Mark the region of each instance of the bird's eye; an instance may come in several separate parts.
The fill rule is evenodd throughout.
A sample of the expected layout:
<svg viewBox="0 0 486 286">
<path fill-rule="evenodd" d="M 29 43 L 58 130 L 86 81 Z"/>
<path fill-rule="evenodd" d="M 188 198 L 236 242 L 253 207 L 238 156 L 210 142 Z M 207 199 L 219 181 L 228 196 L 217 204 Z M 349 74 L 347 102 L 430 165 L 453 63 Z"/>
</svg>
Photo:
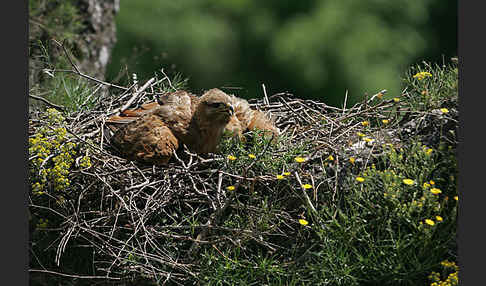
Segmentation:
<svg viewBox="0 0 486 286">
<path fill-rule="evenodd" d="M 218 108 L 222 106 L 224 104 L 220 102 L 216 102 L 214 103 L 208 103 L 208 105 L 214 108 Z"/>
</svg>

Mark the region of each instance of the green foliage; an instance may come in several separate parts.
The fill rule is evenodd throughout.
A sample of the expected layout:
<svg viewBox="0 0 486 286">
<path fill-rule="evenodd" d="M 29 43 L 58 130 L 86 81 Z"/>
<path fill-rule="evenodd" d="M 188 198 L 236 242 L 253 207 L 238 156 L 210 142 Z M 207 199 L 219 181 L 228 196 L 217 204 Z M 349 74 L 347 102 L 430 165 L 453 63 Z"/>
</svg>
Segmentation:
<svg viewBox="0 0 486 286">
<path fill-rule="evenodd" d="M 187 284 L 225 285 L 423 285 L 429 281 L 433 285 L 456 285 L 459 268 L 456 264 L 457 172 L 455 128 L 457 124 L 457 66 L 413 66 L 404 78 L 408 90 L 396 100 L 388 100 L 383 96 L 364 102 L 352 110 L 329 109 L 307 124 L 295 123 L 294 129 L 273 140 L 261 131 L 253 131 L 238 139 L 228 136 L 220 143 L 218 154 L 197 162 L 181 166 L 177 162 L 169 167 L 143 166 L 133 163 L 98 154 L 100 163 L 87 172 L 80 172 L 91 166 L 91 157 L 83 155 L 83 144 L 67 132 L 66 119 L 56 110 L 48 110 L 41 118 L 29 140 L 30 176 L 35 252 L 42 251 L 58 237 L 60 225 L 80 231 L 76 241 L 83 246 L 95 237 L 96 251 L 110 250 L 93 254 L 84 252 L 82 258 L 73 251 L 62 257 L 70 257 L 72 269 L 88 268 L 84 273 L 90 273 L 86 257 L 98 255 L 93 261 L 120 261 L 111 272 L 124 277 L 134 273 L 155 283 L 164 283 L 166 272 Z M 328 133 L 333 146 L 327 149 L 327 141 L 314 142 L 314 135 L 298 136 L 316 129 L 326 129 L 329 121 L 343 132 Z M 181 78 L 159 80 L 156 72 L 157 84 L 154 92 L 165 91 L 188 84 Z M 62 221 L 74 214 L 81 220 L 86 216 L 92 228 L 87 230 Z M 69 197 L 80 186 L 90 186 L 77 196 Z M 58 254 L 49 249 L 45 254 L 54 257 Z M 61 82 L 62 93 L 70 86 Z M 380 118 L 386 118 L 391 121 L 385 124 Z M 355 147 L 368 140 L 361 148 Z"/>
<path fill-rule="evenodd" d="M 225 227 L 251 230 L 252 233 L 265 233 L 271 229 L 282 227 L 282 211 L 294 212 L 285 198 L 290 194 L 305 207 L 303 213 L 309 225 L 294 224 L 294 228 L 286 229 L 287 241 L 266 238 L 262 240 L 283 247 L 272 253 L 264 252 L 250 239 L 238 240 L 238 247 L 231 246 L 205 249 L 201 279 L 211 285 L 260 284 L 279 285 L 423 285 L 429 278 L 433 285 L 457 285 L 458 268 L 452 260 L 456 260 L 456 226 L 458 199 L 456 182 L 458 169 L 455 154 L 455 139 L 442 137 L 435 146 L 426 146 L 415 137 L 402 146 L 387 144 L 381 146 L 382 153 L 364 169 L 348 167 L 335 195 L 334 187 L 324 184 L 328 176 L 315 174 L 315 183 L 306 191 L 311 197 L 316 185 L 320 185 L 319 198 L 312 201 L 318 212 L 315 216 L 301 194 L 301 187 L 293 176 L 284 176 L 268 191 L 263 186 L 256 192 L 242 184 L 236 198 L 241 206 L 228 215 L 223 223 Z M 413 108 L 408 111 L 419 116 L 427 109 L 441 107 L 444 102 L 457 105 L 457 69 L 453 66 L 445 68 L 437 66 L 427 70 L 432 76 L 425 76 L 419 81 L 415 67 L 407 75 L 407 80 L 410 84 L 408 94 L 417 94 L 426 86 L 430 91 L 429 96 L 415 99 L 419 104 L 406 101 L 403 105 Z M 230 173 L 242 173 L 255 159 L 249 159 L 247 154 L 260 154 L 265 147 L 266 142 L 255 140 L 250 150 L 242 142 L 226 141 L 222 149 L 225 154 L 233 156 L 223 162 Z M 310 170 L 294 160 L 295 156 L 306 153 L 309 146 L 304 144 L 302 148 L 292 149 L 290 158 L 260 157 L 256 160 L 264 160 L 262 167 L 257 173 L 291 170 L 298 173 L 304 184 Z M 335 173 L 337 168 L 334 157 L 325 155 L 322 159 L 326 173 Z M 266 211 L 251 215 L 245 209 L 246 204 Z M 358 119 L 370 122 L 371 118 Z M 435 272 L 442 268 L 442 274 Z M 250 170 L 258 167 L 255 163 Z"/>
<path fill-rule="evenodd" d="M 451 262 L 447 260 L 445 260 L 441 262 L 441 266 L 442 270 L 441 273 L 436 272 L 432 272 L 429 276 L 428 278 L 433 281 L 430 285 L 431 286 L 452 286 L 459 285 L 458 282 L 458 276 L 459 268 L 456 264 L 455 262 Z M 444 280 L 441 280 L 442 277 L 445 277 Z"/>
<path fill-rule="evenodd" d="M 66 191 L 70 186 L 69 174 L 74 161 L 74 156 L 76 156 L 78 147 L 76 143 L 72 142 L 72 137 L 68 135 L 66 128 L 63 125 L 64 118 L 60 112 L 54 109 L 47 109 L 46 114 L 46 119 L 49 125 L 43 126 L 34 135 L 29 138 L 30 174 L 29 178 L 31 182 L 32 190 L 34 194 L 41 195 L 54 191 Z M 92 165 L 88 156 L 81 156 L 80 167 L 87 168 Z M 58 197 L 62 200 L 62 196 Z"/>
<path fill-rule="evenodd" d="M 436 64 L 423 63 L 422 65 L 414 65 L 407 71 L 406 76 L 403 81 L 410 90 L 407 103 L 412 110 L 427 111 L 449 105 L 450 100 L 451 101 L 457 100 L 458 94 L 458 68 L 456 64 L 449 64 L 440 66 Z"/>
<path fill-rule="evenodd" d="M 85 27 L 83 20 L 79 13 L 78 1 L 72 0 L 65 1 L 53 0 L 29 0 L 29 61 L 31 93 L 42 96 L 55 104 L 66 106 L 69 111 L 73 111 L 78 110 L 78 107 L 84 103 L 83 107 L 90 108 L 94 97 L 86 98 L 90 93 L 87 84 L 79 79 L 63 74 L 53 74 L 42 72 L 45 68 L 50 70 L 71 68 L 71 64 L 52 40 L 54 39 L 65 44 L 67 48 L 79 58 L 83 56 L 79 51 L 76 44 L 79 40 L 79 34 Z"/>
<path fill-rule="evenodd" d="M 240 97 L 260 97 L 262 93 L 261 83 L 265 83 L 268 92 L 290 91 L 299 97 L 320 99 L 331 105 L 340 106 L 348 89 L 348 105 L 360 100 L 364 93 L 386 88 L 391 96 L 398 96 L 402 87 L 399 78 L 404 68 L 420 59 L 438 60 L 443 53 L 447 58 L 457 54 L 455 29 L 444 31 L 455 19 L 445 17 L 455 13 L 456 1 L 449 0 L 447 5 L 438 0 L 417 1 L 413 2 L 402 0 L 390 2 L 379 0 L 357 1 L 266 1 L 244 0 L 234 1 L 214 0 L 198 1 L 190 0 L 153 2 L 143 1 L 122 1 L 117 19 L 118 40 L 107 74 L 112 79 L 125 64 L 144 78 L 152 71 L 164 67 L 176 70 L 191 78 L 190 87 L 195 90 L 226 86 L 243 88 Z"/>
<path fill-rule="evenodd" d="M 303 142 L 299 145 L 290 144 L 289 139 L 284 136 L 276 137 L 272 142 L 272 137 L 260 130 L 248 132 L 242 140 L 229 136 L 225 136 L 219 147 L 221 153 L 229 155 L 228 159 L 222 162 L 221 167 L 228 170 L 235 171 L 239 171 L 252 164 L 251 173 L 266 173 L 274 176 L 283 172 L 288 172 L 296 156 L 300 155 L 302 156 L 306 154 L 305 150 L 309 143 Z"/>
<path fill-rule="evenodd" d="M 93 94 L 95 90 L 86 79 L 74 75 L 63 73 L 56 73 L 49 84 L 52 88 L 49 93 L 44 96 L 52 102 L 60 105 L 66 107 L 67 111 L 71 112 L 75 112 L 83 110 L 90 110 L 99 98 Z"/>
<path fill-rule="evenodd" d="M 29 0 L 29 58 L 34 64 L 33 66 L 39 69 L 42 67 L 57 68 L 66 68 L 70 66 L 69 62 L 64 57 L 57 57 L 60 55 L 55 50 L 52 40 L 65 41 L 65 44 L 73 47 L 73 51 L 76 52 L 75 45 L 79 38 L 79 34 L 84 28 L 83 20 L 79 12 L 77 1 L 73 0 L 62 1 L 56 0 Z M 83 55 L 77 53 L 78 58 Z"/>
<path fill-rule="evenodd" d="M 84 28 L 77 6 L 77 1 L 73 0 L 29 0 L 29 15 L 30 21 L 35 27 L 40 28 L 30 32 L 30 36 L 33 41 L 38 40 L 44 41 L 49 37 L 64 39 L 72 43 L 77 38 L 77 34 Z"/>
</svg>

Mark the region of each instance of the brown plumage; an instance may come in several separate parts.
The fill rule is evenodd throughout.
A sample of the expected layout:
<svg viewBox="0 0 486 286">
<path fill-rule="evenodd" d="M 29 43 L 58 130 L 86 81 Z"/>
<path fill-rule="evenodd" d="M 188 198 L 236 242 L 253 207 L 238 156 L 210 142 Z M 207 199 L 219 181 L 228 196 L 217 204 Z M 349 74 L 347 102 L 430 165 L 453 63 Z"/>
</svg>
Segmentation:
<svg viewBox="0 0 486 286">
<path fill-rule="evenodd" d="M 243 132 L 248 129 L 252 130 L 256 128 L 264 130 L 272 134 L 278 135 L 278 130 L 270 120 L 261 112 L 250 108 L 247 101 L 225 93 L 218 89 L 211 89 L 199 97 L 184 91 L 178 91 L 161 96 L 158 101 L 142 105 L 139 109 L 125 111 L 121 114 L 110 117 L 106 121 L 114 132 L 111 141 L 127 158 L 153 164 L 162 165 L 167 163 L 176 149 L 183 143 L 192 151 L 200 154 L 216 152 L 217 147 L 225 130 L 236 136 L 242 137 Z"/>
</svg>

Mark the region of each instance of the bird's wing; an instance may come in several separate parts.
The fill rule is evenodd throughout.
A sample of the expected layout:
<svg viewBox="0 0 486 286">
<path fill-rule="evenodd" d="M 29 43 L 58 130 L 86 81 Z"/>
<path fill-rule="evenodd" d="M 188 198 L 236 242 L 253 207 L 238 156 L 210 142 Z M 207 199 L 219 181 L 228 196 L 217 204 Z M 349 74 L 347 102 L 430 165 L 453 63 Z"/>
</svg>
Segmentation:
<svg viewBox="0 0 486 286">
<path fill-rule="evenodd" d="M 279 133 L 279 129 L 276 127 L 274 122 L 265 115 L 262 111 L 258 110 L 253 110 L 245 99 L 239 98 L 232 95 L 231 98 L 233 107 L 235 111 L 234 118 L 231 119 L 227 126 L 227 130 L 235 134 L 239 134 L 241 137 L 241 133 L 247 130 L 253 130 L 258 129 L 263 131 L 268 134 L 273 134 L 278 137 Z"/>
<path fill-rule="evenodd" d="M 161 164 L 166 164 L 172 155 L 173 151 L 177 149 L 179 145 L 184 142 L 180 140 L 181 135 L 187 134 L 191 119 L 195 96 L 183 91 L 179 91 L 162 95 L 158 101 L 145 104 L 139 108 L 131 110 L 126 110 L 119 115 L 111 116 L 106 122 L 117 126 L 111 141 L 124 155 L 130 159 L 148 163 Z"/>
<path fill-rule="evenodd" d="M 179 146 L 179 142 L 168 126 L 156 116 L 149 114 L 136 121 L 130 122 L 116 132 L 112 138 L 113 144 L 129 159 L 152 164 L 163 165 L 167 163 L 171 157 L 173 153 Z"/>
<path fill-rule="evenodd" d="M 118 115 L 114 115 L 106 119 L 106 123 L 115 125 L 124 124 L 135 121 L 145 115 L 153 113 L 162 107 L 164 107 L 156 113 L 162 116 L 162 118 L 170 119 L 181 112 L 186 116 L 190 117 L 193 112 L 193 108 L 194 102 L 197 97 L 185 91 L 175 91 L 177 92 L 167 93 L 162 95 L 154 102 L 147 103 L 140 106 L 139 108 L 130 110 L 125 110 Z"/>
</svg>

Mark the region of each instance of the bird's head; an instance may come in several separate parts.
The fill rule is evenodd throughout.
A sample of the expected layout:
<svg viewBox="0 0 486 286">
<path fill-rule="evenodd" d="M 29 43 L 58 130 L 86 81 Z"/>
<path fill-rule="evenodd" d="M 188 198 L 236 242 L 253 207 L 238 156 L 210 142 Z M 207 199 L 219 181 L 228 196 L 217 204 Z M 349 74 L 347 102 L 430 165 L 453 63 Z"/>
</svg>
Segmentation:
<svg viewBox="0 0 486 286">
<path fill-rule="evenodd" d="M 225 123 L 227 123 L 232 115 L 234 114 L 234 109 L 231 104 L 231 98 L 227 94 L 222 91 L 218 89 L 211 89 L 202 95 L 200 103 L 200 111 L 206 118 L 210 118 L 213 120 Z"/>
</svg>

